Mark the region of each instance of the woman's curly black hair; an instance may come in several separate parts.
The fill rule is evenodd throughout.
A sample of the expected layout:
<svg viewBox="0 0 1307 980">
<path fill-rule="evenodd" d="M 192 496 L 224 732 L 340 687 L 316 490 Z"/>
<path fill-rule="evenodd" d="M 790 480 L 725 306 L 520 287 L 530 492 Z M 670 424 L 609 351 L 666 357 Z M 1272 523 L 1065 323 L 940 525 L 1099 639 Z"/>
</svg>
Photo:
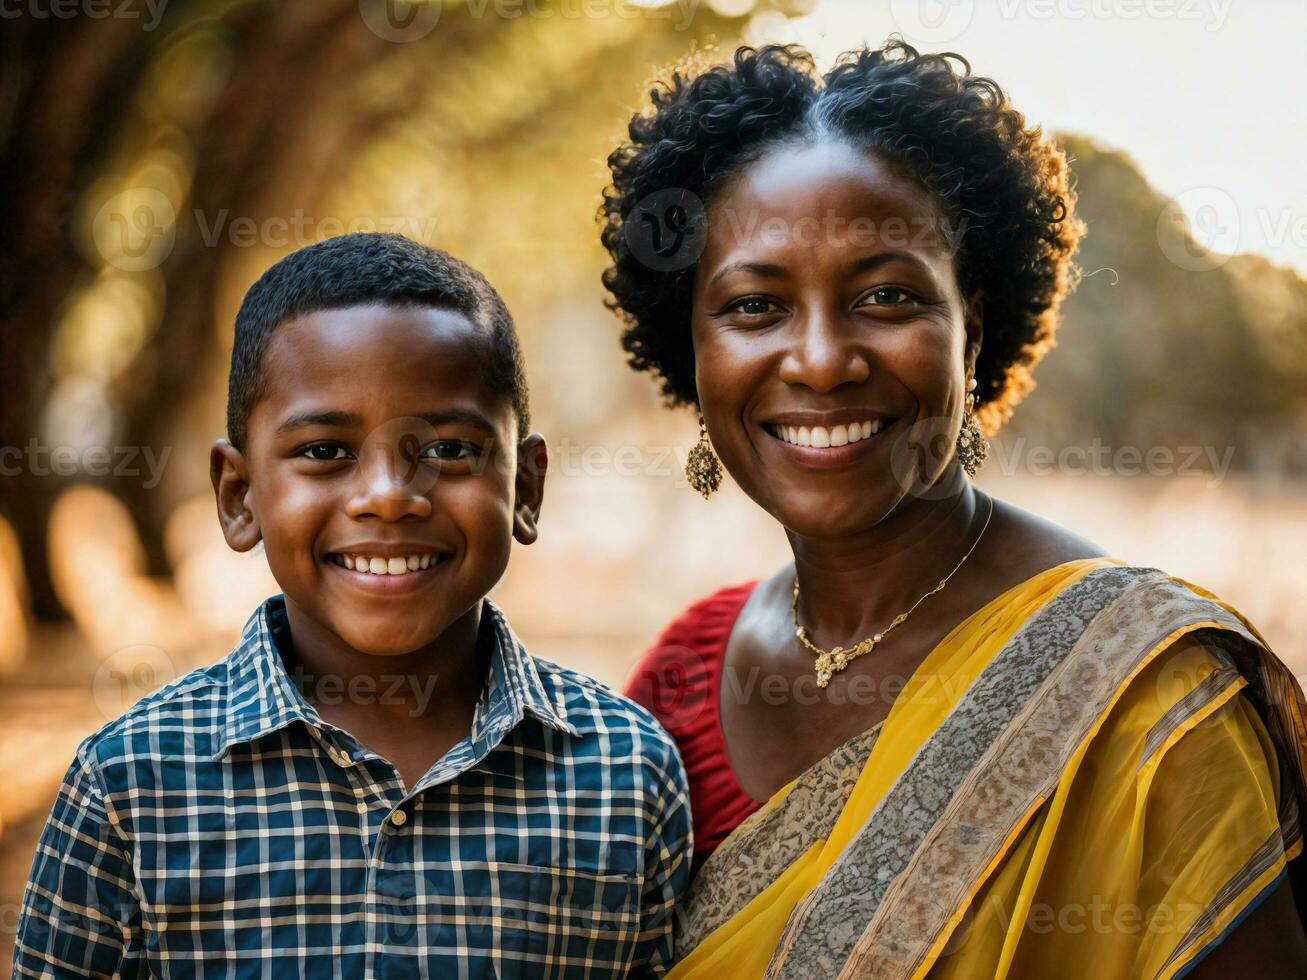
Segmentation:
<svg viewBox="0 0 1307 980">
<path fill-rule="evenodd" d="M 1031 369 L 1053 344 L 1060 307 L 1076 275 L 1071 258 L 1084 227 L 1073 215 L 1074 198 L 1064 153 L 1014 109 L 993 79 L 972 75 L 968 61 L 957 54 L 923 54 L 896 37 L 879 48 L 847 52 L 824 77 L 818 75 L 809 52 L 795 45 L 738 48 L 732 62 L 694 74 L 678 71 L 651 91 L 652 110 L 630 120 L 629 139 L 608 157 L 612 178 L 601 207 L 602 240 L 614 263 L 602 275 L 613 307 L 628 324 L 621 338 L 633 369 L 655 373 L 670 404 L 697 405 L 690 316 L 694 267 L 662 272 L 633 253 L 624 228 L 635 207 L 653 193 L 670 189 L 688 190 L 708 205 L 715 191 L 777 144 L 826 139 L 842 140 L 870 151 L 919 181 L 938 203 L 947 226 L 957 230 L 955 262 L 962 296 L 983 296 L 984 336 L 976 370 L 979 421 L 988 432 L 997 428 L 1032 386 Z"/>
</svg>

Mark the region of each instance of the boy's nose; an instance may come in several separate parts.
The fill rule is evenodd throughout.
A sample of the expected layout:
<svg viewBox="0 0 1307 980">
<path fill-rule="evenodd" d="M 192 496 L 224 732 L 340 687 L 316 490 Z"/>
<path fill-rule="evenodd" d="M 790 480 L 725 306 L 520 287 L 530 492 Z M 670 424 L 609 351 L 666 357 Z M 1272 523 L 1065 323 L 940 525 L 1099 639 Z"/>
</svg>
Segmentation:
<svg viewBox="0 0 1307 980">
<path fill-rule="evenodd" d="M 398 521 L 406 518 L 423 519 L 431 514 L 432 506 L 429 494 L 436 478 L 436 471 L 389 445 L 372 447 L 373 451 L 360 461 L 355 484 L 346 508 L 348 515 L 355 519 L 375 518 L 385 521 Z"/>
</svg>

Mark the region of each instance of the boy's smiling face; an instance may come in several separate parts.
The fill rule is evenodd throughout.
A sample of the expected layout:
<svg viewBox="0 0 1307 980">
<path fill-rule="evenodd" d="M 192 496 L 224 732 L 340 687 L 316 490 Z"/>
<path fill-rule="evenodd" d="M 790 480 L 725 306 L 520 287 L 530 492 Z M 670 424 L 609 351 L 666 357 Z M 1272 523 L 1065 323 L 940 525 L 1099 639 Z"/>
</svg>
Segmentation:
<svg viewBox="0 0 1307 980">
<path fill-rule="evenodd" d="M 268 563 L 291 608 L 366 655 L 391 656 L 417 651 L 434 641 L 488 593 L 506 569 L 513 538 L 528 544 L 535 540 L 545 466 L 545 446 L 538 433 L 520 441 L 511 397 L 485 381 L 491 335 L 457 311 L 433 308 L 375 305 L 314 312 L 279 325 L 269 342 L 262 366 L 265 393 L 250 411 L 243 453 L 221 440 L 213 449 L 211 468 L 225 535 L 231 547 L 244 552 L 263 539 Z M 387 574 L 357 570 L 363 564 Z"/>
</svg>

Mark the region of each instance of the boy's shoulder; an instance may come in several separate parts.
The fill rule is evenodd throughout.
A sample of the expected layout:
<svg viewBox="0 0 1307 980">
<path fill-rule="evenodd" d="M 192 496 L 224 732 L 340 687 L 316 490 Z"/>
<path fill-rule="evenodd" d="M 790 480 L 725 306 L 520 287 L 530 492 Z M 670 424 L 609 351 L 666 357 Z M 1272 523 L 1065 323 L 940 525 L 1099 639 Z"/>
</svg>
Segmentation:
<svg viewBox="0 0 1307 980">
<path fill-rule="evenodd" d="M 247 652 L 240 645 L 221 660 L 192 670 L 140 699 L 125 712 L 85 738 L 78 746 L 76 761 L 102 772 L 117 765 L 130 765 L 147 756 L 154 759 L 196 759 L 213 757 L 221 749 L 227 730 L 233 668 Z"/>
<path fill-rule="evenodd" d="M 625 733 L 636 737 L 648 749 L 655 749 L 679 759 L 678 751 L 674 741 L 661 724 L 646 708 L 591 676 L 530 653 L 542 683 L 556 705 L 560 706 L 566 719 L 583 736 L 588 733 L 599 732 L 610 736 L 616 733 Z"/>
</svg>

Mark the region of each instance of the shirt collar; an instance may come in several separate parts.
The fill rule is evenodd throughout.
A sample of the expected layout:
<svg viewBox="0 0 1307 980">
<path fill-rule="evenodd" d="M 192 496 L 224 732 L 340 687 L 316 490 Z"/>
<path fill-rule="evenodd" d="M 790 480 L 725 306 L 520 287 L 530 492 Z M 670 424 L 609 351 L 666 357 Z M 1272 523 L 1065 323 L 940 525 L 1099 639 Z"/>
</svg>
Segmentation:
<svg viewBox="0 0 1307 980">
<path fill-rule="evenodd" d="M 267 598 L 245 623 L 240 641 L 229 659 L 227 699 L 223 728 L 214 758 L 221 759 L 234 745 L 251 742 L 297 721 L 319 730 L 327 726 L 313 706 L 307 702 L 285 668 L 277 644 L 289 644 L 289 629 L 283 594 Z M 474 745 L 498 741 L 528 715 L 547 726 L 578 737 L 578 729 L 568 719 L 562 699 L 552 700 L 532 655 L 526 650 L 497 606 L 485 597 L 482 610 L 482 630 L 489 632 L 493 646 L 488 677 L 475 711 L 471 735 Z"/>
</svg>

